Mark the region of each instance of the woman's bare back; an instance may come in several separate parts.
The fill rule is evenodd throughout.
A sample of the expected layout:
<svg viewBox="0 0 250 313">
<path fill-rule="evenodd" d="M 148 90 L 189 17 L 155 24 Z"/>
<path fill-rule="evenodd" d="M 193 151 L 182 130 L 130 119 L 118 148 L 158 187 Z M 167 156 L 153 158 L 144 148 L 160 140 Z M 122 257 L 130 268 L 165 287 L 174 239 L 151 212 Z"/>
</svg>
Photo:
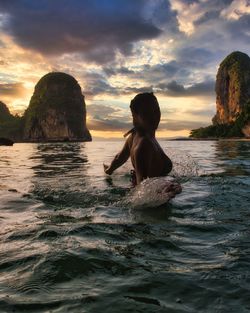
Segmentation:
<svg viewBox="0 0 250 313">
<path fill-rule="evenodd" d="M 130 153 L 131 161 L 136 172 L 136 176 L 137 184 L 141 182 L 144 179 L 150 177 L 165 176 L 171 171 L 172 167 L 172 163 L 171 161 L 164 152 L 157 141 L 154 137 L 147 136 L 143 136 L 137 133 L 135 133 L 128 138 L 128 142 L 130 149 Z"/>
</svg>

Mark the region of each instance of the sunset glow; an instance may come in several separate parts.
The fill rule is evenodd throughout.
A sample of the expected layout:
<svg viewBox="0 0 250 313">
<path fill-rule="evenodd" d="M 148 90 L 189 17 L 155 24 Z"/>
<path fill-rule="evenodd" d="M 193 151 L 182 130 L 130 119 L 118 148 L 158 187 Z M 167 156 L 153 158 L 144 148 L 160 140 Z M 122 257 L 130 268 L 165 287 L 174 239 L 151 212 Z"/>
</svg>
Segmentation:
<svg viewBox="0 0 250 313">
<path fill-rule="evenodd" d="M 8 105 L 12 113 L 22 114 L 28 105 L 36 84 L 41 77 L 50 71 L 59 71 L 67 73 L 75 77 L 81 86 L 87 106 L 87 124 L 93 137 L 118 138 L 131 127 L 131 119 L 129 107 L 130 101 L 138 92 L 153 91 L 159 100 L 162 112 L 162 119 L 158 133 L 159 137 L 189 136 L 189 130 L 210 124 L 215 111 L 215 98 L 214 85 L 218 66 L 225 56 L 235 50 L 239 50 L 248 54 L 250 49 L 250 4 L 248 0 L 209 1 L 155 0 L 125 1 L 121 0 L 89 1 L 55 1 L 43 0 L 38 2 L 30 1 L 0 1 L 0 100 Z M 52 18 L 53 11 L 58 15 Z"/>
</svg>

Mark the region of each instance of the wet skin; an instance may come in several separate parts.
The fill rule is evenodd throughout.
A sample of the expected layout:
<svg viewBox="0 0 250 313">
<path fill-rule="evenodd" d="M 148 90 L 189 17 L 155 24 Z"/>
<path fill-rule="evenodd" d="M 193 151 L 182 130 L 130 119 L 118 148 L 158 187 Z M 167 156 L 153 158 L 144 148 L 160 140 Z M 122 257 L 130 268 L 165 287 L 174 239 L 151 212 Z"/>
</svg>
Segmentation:
<svg viewBox="0 0 250 313">
<path fill-rule="evenodd" d="M 172 167 L 172 162 L 164 152 L 157 141 L 155 137 L 155 131 L 150 128 L 142 118 L 138 115 L 132 112 L 133 119 L 133 123 L 136 129 L 136 131 L 129 136 L 124 145 L 122 149 L 114 158 L 110 165 L 110 166 L 104 164 L 104 169 L 105 173 L 111 175 L 113 171 L 122 165 L 131 157 L 131 161 L 133 166 L 135 170 L 136 180 L 136 184 L 138 184 L 143 180 L 149 177 L 154 177 L 165 176 L 171 171 Z"/>
</svg>

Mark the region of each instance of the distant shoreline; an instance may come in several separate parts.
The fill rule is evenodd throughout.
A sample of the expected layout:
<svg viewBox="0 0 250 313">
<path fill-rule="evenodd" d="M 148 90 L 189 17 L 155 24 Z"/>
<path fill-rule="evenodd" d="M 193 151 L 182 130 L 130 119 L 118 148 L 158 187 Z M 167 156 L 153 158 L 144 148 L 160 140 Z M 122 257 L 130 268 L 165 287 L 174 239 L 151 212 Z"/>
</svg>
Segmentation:
<svg viewBox="0 0 250 313">
<path fill-rule="evenodd" d="M 172 141 L 250 141 L 250 138 L 176 138 L 172 139 L 167 139 L 165 140 Z"/>
<path fill-rule="evenodd" d="M 245 142 L 250 142 L 250 138 L 197 138 L 193 139 L 189 138 L 158 138 L 158 140 L 169 141 L 192 141 L 196 142 L 207 141 L 227 141 L 236 142 L 240 141 Z M 43 144 L 58 143 L 63 143 L 61 144 L 70 143 L 74 143 L 91 142 L 89 141 L 83 141 L 78 140 L 74 140 L 70 141 L 36 141 L 38 142 L 32 141 L 17 141 L 13 143 L 25 143 L 36 144 L 40 144 L 45 143 Z M 99 141 L 120 141 L 124 139 L 122 138 L 96 138 L 98 139 L 93 138 L 92 141 L 98 142 Z M 6 145 L 1 145 L 0 143 L 0 146 L 4 146 Z"/>
</svg>

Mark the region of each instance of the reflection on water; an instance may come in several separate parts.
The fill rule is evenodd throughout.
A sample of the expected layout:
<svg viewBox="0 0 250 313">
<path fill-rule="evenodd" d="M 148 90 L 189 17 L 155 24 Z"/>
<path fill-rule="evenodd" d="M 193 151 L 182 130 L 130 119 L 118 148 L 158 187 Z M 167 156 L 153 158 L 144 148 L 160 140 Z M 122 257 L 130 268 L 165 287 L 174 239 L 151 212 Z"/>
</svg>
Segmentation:
<svg viewBox="0 0 250 313">
<path fill-rule="evenodd" d="M 215 146 L 215 155 L 216 159 L 220 166 L 223 170 L 223 175 L 250 175 L 249 156 L 250 158 L 249 142 L 245 141 L 216 141 Z"/>
<path fill-rule="evenodd" d="M 215 143 L 215 147 L 216 157 L 227 160 L 228 159 L 237 159 L 235 158 L 244 159 L 249 159 L 249 152 L 250 154 L 249 147 L 249 142 L 247 141 L 226 141 L 222 140 L 220 141 L 216 141 Z"/>
<path fill-rule="evenodd" d="M 66 175 L 67 171 L 72 173 L 78 170 L 85 174 L 86 170 L 85 169 L 84 164 L 88 162 L 87 156 L 84 153 L 84 146 L 81 146 L 80 143 L 69 143 L 65 144 L 59 143 L 52 143 L 48 144 L 38 144 L 37 151 L 30 158 L 38 164 L 31 167 L 34 169 L 35 175 L 39 177 L 48 176 L 55 176 Z"/>
<path fill-rule="evenodd" d="M 249 312 L 250 248 L 249 238 L 250 234 L 250 142 L 213 141 L 199 142 L 161 142 L 163 148 L 187 162 L 190 154 L 204 174 L 200 176 L 194 175 L 180 180 L 184 191 L 170 202 L 159 207 L 134 209 L 131 205 L 126 207 L 124 199 L 128 193 L 130 163 L 116 172 L 110 181 L 103 172 L 102 163 L 108 162 L 121 147 L 123 142 L 108 142 L 31 144 L 16 144 L 12 147 L 0 147 L 0 312 L 115 312 L 208 312 Z"/>
</svg>

